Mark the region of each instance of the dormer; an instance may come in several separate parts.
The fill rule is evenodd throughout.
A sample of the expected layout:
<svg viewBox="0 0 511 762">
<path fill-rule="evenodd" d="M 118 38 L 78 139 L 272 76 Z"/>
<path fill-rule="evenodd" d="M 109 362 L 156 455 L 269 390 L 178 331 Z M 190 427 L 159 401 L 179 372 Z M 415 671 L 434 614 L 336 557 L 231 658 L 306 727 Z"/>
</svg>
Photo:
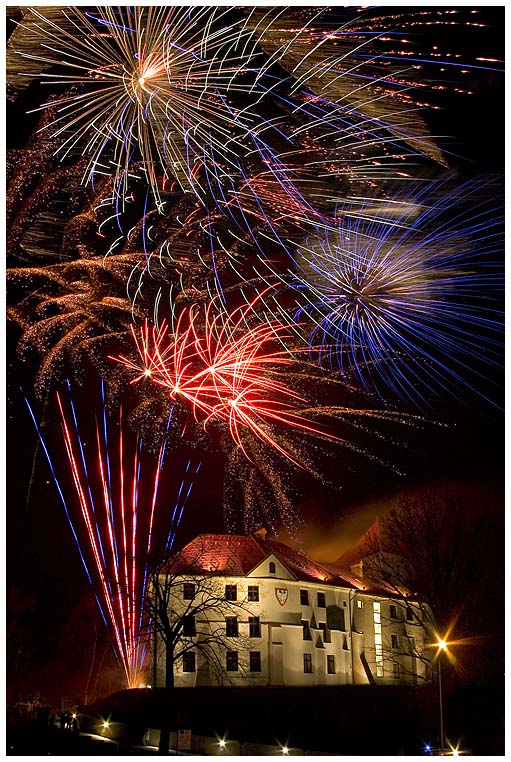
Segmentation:
<svg viewBox="0 0 511 762">
<path fill-rule="evenodd" d="M 282 563 L 274 553 L 270 554 L 261 562 L 248 573 L 247 577 L 254 577 L 274 579 L 297 580 L 296 576 Z"/>
</svg>

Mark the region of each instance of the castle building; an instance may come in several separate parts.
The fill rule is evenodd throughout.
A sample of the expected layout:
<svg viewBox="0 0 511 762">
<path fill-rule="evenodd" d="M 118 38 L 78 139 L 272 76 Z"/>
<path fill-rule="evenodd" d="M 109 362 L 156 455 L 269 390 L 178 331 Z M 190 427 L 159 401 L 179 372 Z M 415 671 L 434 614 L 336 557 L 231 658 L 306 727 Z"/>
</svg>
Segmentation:
<svg viewBox="0 0 511 762">
<path fill-rule="evenodd" d="M 201 535 L 184 547 L 161 571 L 161 575 L 172 576 L 172 602 L 170 618 L 183 620 L 189 642 L 186 651 L 174 663 L 175 686 L 190 687 L 199 685 L 266 686 L 332 686 L 354 684 L 414 684 L 429 679 L 429 659 L 425 650 L 427 635 L 420 621 L 418 603 L 394 596 L 353 575 L 316 562 L 282 543 L 266 540 L 263 532 L 252 535 Z M 155 687 L 165 685 L 165 649 L 155 632 L 152 679 Z M 213 666 L 200 644 L 206 640 L 207 633 L 219 633 Z M 212 601 L 211 605 L 193 605 L 199 596 L 204 596 L 205 584 Z"/>
</svg>

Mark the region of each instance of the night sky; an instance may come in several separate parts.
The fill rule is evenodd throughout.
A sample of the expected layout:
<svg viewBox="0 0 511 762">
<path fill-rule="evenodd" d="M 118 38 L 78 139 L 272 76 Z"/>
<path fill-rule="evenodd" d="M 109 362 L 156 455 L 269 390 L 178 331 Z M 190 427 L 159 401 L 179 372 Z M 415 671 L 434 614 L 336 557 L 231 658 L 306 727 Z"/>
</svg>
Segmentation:
<svg viewBox="0 0 511 762">
<path fill-rule="evenodd" d="M 8 632 L 23 631 L 26 663 L 16 687 L 21 693 L 38 690 L 55 702 L 68 693 L 83 694 L 84 662 L 78 648 L 75 661 L 63 657 L 63 651 L 73 651 L 73 622 L 83 611 L 90 591 L 48 465 L 40 446 L 23 397 L 29 398 L 58 464 L 66 457 L 58 441 L 58 419 L 50 399 L 47 407 L 34 396 L 33 385 L 37 362 L 35 354 L 22 361 L 16 352 L 21 330 L 9 322 L 6 335 L 7 408 L 6 459 L 7 488 L 6 531 Z M 478 501 L 487 503 L 485 511 L 503 512 L 503 467 L 504 435 L 502 397 L 491 388 L 497 406 L 470 397 L 457 401 L 446 399 L 436 403 L 435 422 L 397 435 L 400 441 L 383 444 L 383 456 L 403 473 L 358 458 L 343 474 L 342 490 L 326 486 L 311 478 L 296 476 L 295 504 L 302 521 L 293 540 L 319 560 L 333 561 L 352 543 L 356 542 L 378 514 L 392 506 L 401 494 L 418 486 L 450 481 L 473 489 Z M 438 142 L 446 151 L 451 171 L 463 180 L 484 173 L 497 174 L 503 172 L 503 74 L 474 68 L 466 76 L 474 95 L 469 96 L 448 91 L 434 94 L 440 109 L 424 113 L 432 134 L 442 136 Z M 177 548 L 200 532 L 225 532 L 222 508 L 223 456 L 218 448 L 202 458 L 200 476 L 196 479 L 176 539 Z M 478 16 L 488 27 L 477 31 L 461 28 L 435 30 L 435 41 L 473 59 L 475 43 L 479 58 L 503 59 L 503 9 L 478 10 Z M 26 108 L 42 98 L 37 82 L 15 103 L 7 103 L 7 149 L 21 149 L 26 143 L 36 120 L 23 115 Z M 175 494 L 184 455 L 177 453 L 169 459 L 168 494 Z M 8 267 L 25 267 L 29 263 L 7 251 Z M 87 381 L 82 390 L 82 415 L 88 415 Z M 428 49 L 432 42 L 422 30 L 422 42 Z M 501 370 L 495 369 L 494 381 L 501 385 Z M 72 501 L 72 484 L 64 484 Z M 98 382 L 91 373 L 91 386 Z"/>
</svg>

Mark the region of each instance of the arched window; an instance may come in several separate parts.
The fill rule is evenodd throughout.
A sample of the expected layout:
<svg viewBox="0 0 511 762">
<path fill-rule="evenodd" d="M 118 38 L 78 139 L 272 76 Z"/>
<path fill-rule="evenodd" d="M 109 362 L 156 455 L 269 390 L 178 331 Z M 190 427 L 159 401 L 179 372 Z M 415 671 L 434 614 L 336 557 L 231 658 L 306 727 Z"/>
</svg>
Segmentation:
<svg viewBox="0 0 511 762">
<path fill-rule="evenodd" d="M 269 562 L 269 573 L 271 574 L 275 574 L 276 572 L 276 567 L 274 562 Z"/>
</svg>

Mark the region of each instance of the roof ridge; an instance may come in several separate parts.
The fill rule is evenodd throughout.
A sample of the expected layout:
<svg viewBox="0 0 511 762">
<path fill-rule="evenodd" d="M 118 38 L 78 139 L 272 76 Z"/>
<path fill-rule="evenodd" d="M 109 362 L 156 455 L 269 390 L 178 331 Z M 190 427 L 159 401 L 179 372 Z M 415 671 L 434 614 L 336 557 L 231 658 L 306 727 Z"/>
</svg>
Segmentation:
<svg viewBox="0 0 511 762">
<path fill-rule="evenodd" d="M 174 556 L 174 562 L 193 561 L 193 565 L 207 573 L 229 573 L 237 575 L 246 576 L 271 555 L 275 556 L 294 578 L 325 583 L 354 586 L 342 569 L 336 569 L 313 559 L 303 549 L 296 549 L 284 542 L 267 539 L 252 533 L 237 534 L 215 533 L 202 533 L 191 540 L 179 551 Z M 192 559 L 191 555 L 201 547 L 202 542 L 203 552 L 199 553 L 200 558 Z"/>
<path fill-rule="evenodd" d="M 261 538 L 253 534 L 248 535 L 253 541 L 262 551 L 268 553 L 267 548 L 261 547 L 261 543 L 263 545 L 267 545 L 268 541 Z"/>
</svg>

